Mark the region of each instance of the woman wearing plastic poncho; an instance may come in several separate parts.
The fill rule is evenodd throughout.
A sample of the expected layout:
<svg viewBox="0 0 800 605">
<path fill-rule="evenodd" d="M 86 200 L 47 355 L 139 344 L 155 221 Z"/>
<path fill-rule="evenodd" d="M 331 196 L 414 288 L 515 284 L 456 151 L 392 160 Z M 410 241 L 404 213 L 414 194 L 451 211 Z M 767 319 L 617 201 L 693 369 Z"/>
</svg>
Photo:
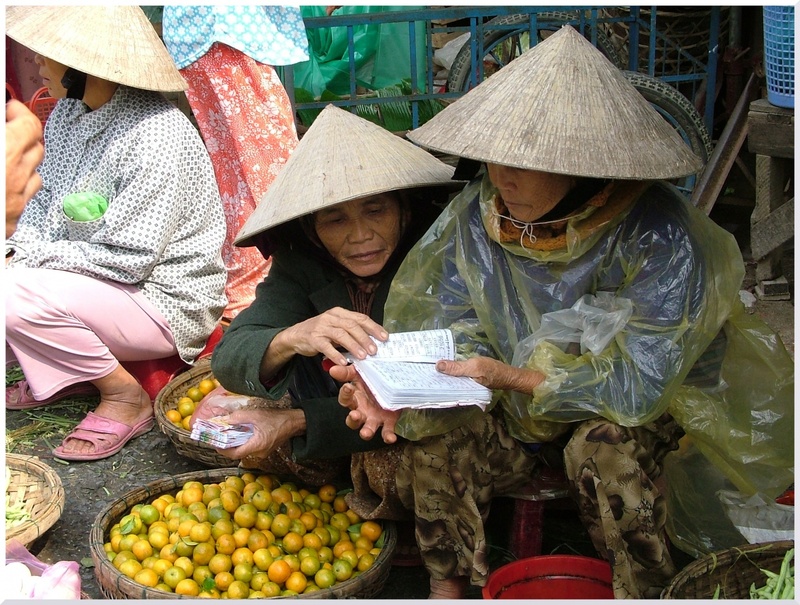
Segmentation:
<svg viewBox="0 0 800 605">
<path fill-rule="evenodd" d="M 417 540 L 431 579 L 431 597 L 463 597 L 467 582 L 485 584 L 488 551 L 483 525 L 491 499 L 527 482 L 537 463 L 534 453 L 543 442 L 563 446 L 564 465 L 582 519 L 600 556 L 611 561 L 615 597 L 656 597 L 676 571 L 666 543 L 667 508 L 663 491 L 663 460 L 684 434 L 742 491 L 762 491 L 774 498 L 792 482 L 793 369 L 785 349 L 765 325 L 744 314 L 737 295 L 745 270 L 734 238 L 686 202 L 676 189 L 660 180 L 696 173 L 701 164 L 666 123 L 606 59 L 570 27 L 565 27 L 454 103 L 408 137 L 424 146 L 487 164 L 485 172 L 465 188 L 409 254 L 395 277 L 385 310 L 385 326 L 390 332 L 449 327 L 455 332 L 462 361 L 438 363 L 440 372 L 470 375 L 495 391 L 495 405 L 488 415 L 475 408 L 406 411 L 399 417 L 378 409 L 357 384 L 344 386 L 339 401 L 352 410 L 348 422 L 367 437 L 380 430 L 388 443 L 398 434 L 416 442 L 406 448 L 397 481 L 400 497 L 415 513 Z M 670 500 L 670 516 L 680 514 Z M 702 518 L 703 509 L 687 511 Z"/>
</svg>

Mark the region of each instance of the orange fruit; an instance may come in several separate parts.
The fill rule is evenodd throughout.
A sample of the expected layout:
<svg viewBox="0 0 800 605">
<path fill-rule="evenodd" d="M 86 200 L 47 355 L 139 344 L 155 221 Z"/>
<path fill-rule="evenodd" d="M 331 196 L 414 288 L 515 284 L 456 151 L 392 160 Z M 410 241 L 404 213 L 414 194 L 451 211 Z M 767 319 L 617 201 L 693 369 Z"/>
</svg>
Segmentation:
<svg viewBox="0 0 800 605">
<path fill-rule="evenodd" d="M 299 519 L 303 524 L 308 532 L 317 527 L 321 522 L 315 515 L 310 512 L 304 512 L 300 515 Z"/>
<path fill-rule="evenodd" d="M 240 527 L 235 530 L 233 535 L 237 548 L 246 546 L 251 530 L 248 528 Z"/>
<path fill-rule="evenodd" d="M 199 542 L 194 548 L 192 556 L 193 562 L 197 565 L 207 565 L 216 552 L 215 546 L 207 542 Z"/>
<path fill-rule="evenodd" d="M 221 492 L 219 485 L 214 484 L 204 485 L 203 498 L 203 503 L 207 505 L 216 498 L 218 498 Z"/>
<path fill-rule="evenodd" d="M 230 555 L 236 550 L 237 546 L 236 542 L 233 536 L 229 534 L 225 534 L 218 537 L 215 543 L 215 546 L 217 553 L 221 553 L 226 555 Z"/>
<path fill-rule="evenodd" d="M 144 568 L 135 574 L 133 578 L 134 581 L 145 586 L 151 587 L 155 587 L 159 581 L 159 577 L 157 573 L 151 569 Z"/>
<path fill-rule="evenodd" d="M 374 547 L 374 543 L 370 540 L 362 535 L 361 535 L 354 541 L 354 545 L 356 549 L 362 549 L 365 551 L 369 551 Z"/>
<path fill-rule="evenodd" d="M 175 561 L 179 556 L 176 552 L 172 544 L 166 544 L 159 552 L 159 557 L 168 561 L 171 563 Z"/>
<path fill-rule="evenodd" d="M 267 537 L 262 531 L 256 530 L 251 530 L 251 531 L 246 544 L 247 548 L 254 552 L 260 549 L 265 548 L 269 545 L 270 542 Z"/>
<path fill-rule="evenodd" d="M 228 513 L 234 514 L 237 509 L 242 503 L 242 501 L 240 493 L 234 489 L 228 488 L 222 490 L 219 497 L 222 506 Z"/>
<path fill-rule="evenodd" d="M 287 562 L 282 559 L 272 561 L 267 571 L 270 581 L 274 582 L 280 585 L 284 584 L 285 580 L 291 575 L 292 571 Z"/>
<path fill-rule="evenodd" d="M 343 513 L 349 508 L 346 502 L 344 495 L 337 495 L 333 501 L 333 506 L 334 512 Z"/>
<path fill-rule="evenodd" d="M 198 596 L 200 591 L 199 587 L 197 583 L 194 579 L 190 578 L 186 578 L 178 582 L 174 590 L 176 594 L 186 595 L 191 596 Z"/>
<path fill-rule="evenodd" d="M 131 550 L 136 557 L 137 560 L 141 562 L 148 557 L 153 556 L 154 552 L 153 547 L 149 541 L 141 539 L 132 545 Z"/>
<path fill-rule="evenodd" d="M 261 591 L 262 587 L 269 582 L 268 574 L 264 571 L 255 570 L 250 581 L 250 588 L 255 591 Z"/>
<path fill-rule="evenodd" d="M 295 554 L 284 554 L 283 559 L 289 566 L 292 571 L 298 571 L 300 568 L 300 562 L 299 557 Z"/>
<path fill-rule="evenodd" d="M 360 531 L 361 535 L 374 543 L 378 540 L 382 533 L 382 528 L 380 524 L 374 521 L 365 521 L 361 524 Z"/>
<path fill-rule="evenodd" d="M 201 523 L 197 523 L 190 528 L 189 535 L 190 540 L 198 543 L 207 542 L 211 537 L 211 531 L 212 527 L 209 522 L 203 522 Z"/>
<path fill-rule="evenodd" d="M 340 558 L 345 551 L 355 551 L 355 546 L 351 541 L 347 540 L 341 540 L 334 545 L 333 549 L 333 553 L 335 558 Z"/>
<path fill-rule="evenodd" d="M 233 515 L 234 522 L 238 524 L 240 527 L 251 528 L 255 525 L 258 511 L 256 507 L 251 503 L 244 503 L 238 506 Z"/>
<path fill-rule="evenodd" d="M 178 424 L 182 422 L 183 417 L 180 412 L 176 409 L 169 409 L 165 414 L 167 419 L 174 424 Z"/>
<path fill-rule="evenodd" d="M 272 496 L 270 492 L 262 487 L 259 489 L 252 495 L 251 502 L 255 507 L 259 511 L 266 511 L 272 502 Z M 258 482 L 257 485 L 261 485 Z"/>
<path fill-rule="evenodd" d="M 254 560 L 253 557 L 253 552 L 249 548 L 245 547 L 240 547 L 235 550 L 231 555 L 231 560 L 233 565 L 235 566 L 241 563 L 245 563 L 252 566 Z"/>
<path fill-rule="evenodd" d="M 205 379 L 201 380 L 197 387 L 201 392 L 205 395 L 209 393 L 216 388 L 213 379 Z"/>
<path fill-rule="evenodd" d="M 321 497 L 317 494 L 307 494 L 303 499 L 303 503 L 307 506 L 309 510 L 312 509 L 319 509 L 322 502 Z"/>
<path fill-rule="evenodd" d="M 334 562 L 332 568 L 334 575 L 338 581 L 344 581 L 348 579 L 352 576 L 353 570 L 353 565 L 348 561 L 343 559 L 339 559 Z"/>
<path fill-rule="evenodd" d="M 312 532 L 313 534 L 318 536 L 321 542 L 321 546 L 326 546 L 330 544 L 331 540 L 331 535 L 328 529 L 324 527 L 316 527 Z M 316 549 L 319 550 L 319 548 Z"/>
<path fill-rule="evenodd" d="M 267 571 L 270 565 L 274 560 L 274 558 L 267 548 L 261 548 L 253 552 L 253 562 L 255 566 L 259 569 L 263 571 Z"/>
<path fill-rule="evenodd" d="M 232 573 L 228 571 L 223 571 L 216 574 L 214 578 L 216 588 L 222 591 L 226 591 L 229 587 L 235 580 Z"/>
<path fill-rule="evenodd" d="M 320 487 L 317 493 L 320 498 L 321 502 L 327 502 L 332 503 L 335 499 L 338 491 L 335 485 L 327 484 Z"/>
<path fill-rule="evenodd" d="M 212 526 L 212 538 L 217 539 L 222 535 L 232 535 L 235 530 L 233 523 L 230 519 L 218 519 Z"/>
<path fill-rule="evenodd" d="M 270 530 L 276 537 L 281 538 L 288 533 L 291 520 L 286 514 L 280 513 L 275 515 L 270 526 Z"/>
<path fill-rule="evenodd" d="M 282 545 L 284 550 L 288 553 L 297 553 L 304 547 L 303 536 L 290 530 L 282 539 Z"/>
<path fill-rule="evenodd" d="M 273 515 L 264 511 L 258 511 L 254 527 L 258 530 L 262 531 L 266 531 L 270 529 L 272 523 Z"/>
<path fill-rule="evenodd" d="M 216 575 L 222 572 L 229 572 L 232 568 L 232 564 L 230 556 L 226 554 L 218 552 L 212 556 L 208 563 L 209 570 Z"/>
<path fill-rule="evenodd" d="M 360 556 L 357 565 L 357 570 L 362 572 L 367 570 L 371 568 L 375 560 L 375 556 L 369 553 Z"/>
<path fill-rule="evenodd" d="M 186 573 L 184 569 L 180 567 L 172 566 L 164 572 L 163 580 L 165 584 L 174 590 L 177 585 L 181 580 L 186 579 Z"/>
<path fill-rule="evenodd" d="M 199 523 L 193 519 L 186 519 L 179 522 L 178 531 L 178 535 L 181 537 L 188 537 L 193 527 Z"/>
<path fill-rule="evenodd" d="M 192 416 L 196 408 L 196 402 L 192 399 L 188 397 L 182 397 L 177 401 L 176 408 L 181 417 L 181 419 Z"/>
<path fill-rule="evenodd" d="M 344 513 L 349 519 L 351 525 L 359 524 L 362 520 L 360 516 L 353 510 L 348 508 Z"/>
<path fill-rule="evenodd" d="M 320 560 L 323 564 L 331 562 L 334 558 L 332 550 L 329 546 L 323 546 L 318 552 Z"/>
<path fill-rule="evenodd" d="M 197 387 L 192 387 L 187 390 L 186 395 L 191 400 L 196 403 L 201 401 L 204 396 L 203 392 Z"/>
<path fill-rule="evenodd" d="M 235 490 L 237 493 L 241 494 L 246 484 L 242 477 L 233 475 L 233 476 L 227 476 L 224 483 L 227 487 Z"/>
<path fill-rule="evenodd" d="M 321 567 L 321 563 L 318 558 L 311 556 L 303 558 L 300 562 L 300 570 L 305 576 L 309 577 L 313 577 Z"/>
<path fill-rule="evenodd" d="M 330 520 L 330 525 L 337 528 L 344 533 L 351 524 L 349 517 L 344 513 L 335 513 Z"/>
<path fill-rule="evenodd" d="M 284 585 L 287 590 L 291 590 L 297 593 L 301 593 L 305 590 L 308 581 L 305 575 L 300 571 L 293 571 L 286 580 Z"/>
<path fill-rule="evenodd" d="M 321 568 L 314 576 L 314 581 L 316 585 L 320 588 L 328 588 L 333 585 L 336 581 L 336 577 L 332 570 Z"/>
<path fill-rule="evenodd" d="M 292 502 L 292 496 L 290 490 L 283 486 L 279 486 L 281 487 L 274 488 L 271 492 L 272 499 L 280 504 L 284 504 L 288 502 Z"/>
<path fill-rule="evenodd" d="M 191 487 L 182 489 L 182 497 L 183 505 L 188 508 L 192 503 L 198 502 L 202 502 L 205 491 L 203 487 L 199 486 L 195 486 Z"/>
<path fill-rule="evenodd" d="M 348 562 L 354 568 L 356 567 L 360 556 L 355 550 L 349 550 L 349 549 L 342 552 L 339 558 Z"/>
<path fill-rule="evenodd" d="M 281 591 L 280 585 L 272 581 L 269 581 L 261 587 L 261 591 L 265 596 L 267 598 L 275 597 L 280 595 Z"/>
<path fill-rule="evenodd" d="M 232 572 L 235 579 L 243 582 L 248 585 L 252 579 L 253 575 L 253 568 L 252 564 L 244 563 L 240 563 L 235 565 Z"/>
<path fill-rule="evenodd" d="M 129 578 L 133 579 L 136 575 L 138 573 L 144 569 L 141 563 L 135 558 L 130 558 L 121 563 L 118 569 L 121 573 Z"/>
<path fill-rule="evenodd" d="M 227 589 L 227 593 L 228 599 L 247 599 L 250 593 L 250 589 L 248 584 L 242 581 L 238 580 L 234 580 Z"/>
<path fill-rule="evenodd" d="M 318 534 L 314 533 L 308 533 L 302 536 L 303 546 L 313 549 L 315 551 L 317 551 L 324 546 L 322 540 Z"/>
<path fill-rule="evenodd" d="M 144 504 L 139 510 L 139 515 L 142 521 L 145 525 L 149 526 L 160 519 L 161 513 L 156 507 L 151 504 Z"/>
<path fill-rule="evenodd" d="M 187 431 L 191 431 L 192 429 L 191 422 L 191 416 L 186 416 L 188 417 L 183 418 L 180 425 L 183 429 Z"/>
</svg>

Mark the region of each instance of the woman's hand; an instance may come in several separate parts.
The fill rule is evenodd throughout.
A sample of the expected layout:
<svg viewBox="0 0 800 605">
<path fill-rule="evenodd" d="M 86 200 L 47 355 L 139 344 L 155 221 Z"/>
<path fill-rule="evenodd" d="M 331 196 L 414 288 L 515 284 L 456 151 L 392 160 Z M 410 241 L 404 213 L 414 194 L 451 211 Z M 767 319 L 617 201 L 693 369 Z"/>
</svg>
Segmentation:
<svg viewBox="0 0 800 605">
<path fill-rule="evenodd" d="M 346 419 L 347 426 L 354 430 L 359 429 L 360 438 L 370 441 L 380 428 L 382 440 L 387 444 L 393 444 L 398 440 L 394 430 L 397 420 L 400 415 L 399 411 L 384 410 L 376 401 L 367 387 L 359 377 L 357 372 L 353 366 L 333 366 L 330 371 L 331 376 L 337 381 L 346 383 L 340 389 L 338 400 L 341 405 L 351 410 Z"/>
<path fill-rule="evenodd" d="M 516 391 L 528 394 L 532 394 L 535 387 L 545 380 L 545 375 L 537 371 L 514 367 L 492 358 L 477 356 L 464 361 L 457 361 L 441 360 L 437 362 L 436 368 L 439 372 L 453 376 L 469 376 L 482 385 L 493 390 L 507 390 Z"/>
<path fill-rule="evenodd" d="M 281 332 L 276 338 L 280 344 L 291 347 L 295 355 L 312 356 L 320 353 L 338 365 L 346 365 L 347 361 L 337 347 L 343 348 L 359 359 L 364 359 L 367 355 L 376 353 L 377 349 L 370 336 L 384 342 L 389 338 L 386 330 L 367 315 L 336 307 L 317 316 L 299 323 Z"/>
<path fill-rule="evenodd" d="M 236 447 L 224 449 L 217 449 L 217 452 L 226 457 L 237 460 L 250 456 L 265 458 L 291 438 L 305 433 L 306 425 L 304 412 L 299 409 L 245 409 L 237 410 L 221 418 L 231 424 L 253 424 L 254 435 L 245 443 Z"/>
</svg>

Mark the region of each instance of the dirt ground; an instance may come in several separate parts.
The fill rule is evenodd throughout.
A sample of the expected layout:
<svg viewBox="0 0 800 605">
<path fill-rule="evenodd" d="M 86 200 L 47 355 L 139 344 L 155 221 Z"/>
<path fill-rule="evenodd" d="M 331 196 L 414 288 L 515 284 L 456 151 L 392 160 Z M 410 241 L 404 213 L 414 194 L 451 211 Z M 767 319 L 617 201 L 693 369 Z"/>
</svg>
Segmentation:
<svg viewBox="0 0 800 605">
<path fill-rule="evenodd" d="M 54 458 L 50 451 L 62 440 L 64 432 L 52 434 L 48 437 L 38 436 L 31 440 L 9 438 L 24 432 L 41 414 L 42 410 L 26 411 L 6 411 L 6 451 L 37 456 L 55 470 L 61 478 L 66 494 L 66 504 L 60 520 L 29 549 L 47 564 L 69 559 L 81 564 L 82 591 L 93 599 L 103 599 L 92 565 L 89 543 L 89 531 L 97 516 L 124 493 L 167 476 L 205 469 L 203 465 L 178 454 L 173 444 L 157 428 L 131 442 L 119 453 L 107 459 L 89 463 L 67 463 Z M 591 546 L 573 511 L 555 506 L 546 510 L 543 552 L 576 552 L 591 555 Z M 752 309 L 777 331 L 790 353 L 794 356 L 794 277 L 793 250 L 787 250 L 784 271 L 791 285 L 792 301 L 756 301 Z M 428 593 L 427 575 L 422 567 L 393 567 L 383 591 L 375 598 L 388 599 L 424 599 Z M 50 406 L 47 411 L 53 414 L 74 419 L 75 424 L 98 403 L 96 399 L 83 399 L 81 405 Z M 509 508 L 499 504 L 492 520 L 501 536 L 507 529 Z M 752 293 L 754 264 L 748 260 L 748 277 L 743 287 Z M 468 598 L 480 598 L 480 590 L 473 588 L 468 594 Z M 502 536 L 497 543 L 502 545 Z"/>
</svg>

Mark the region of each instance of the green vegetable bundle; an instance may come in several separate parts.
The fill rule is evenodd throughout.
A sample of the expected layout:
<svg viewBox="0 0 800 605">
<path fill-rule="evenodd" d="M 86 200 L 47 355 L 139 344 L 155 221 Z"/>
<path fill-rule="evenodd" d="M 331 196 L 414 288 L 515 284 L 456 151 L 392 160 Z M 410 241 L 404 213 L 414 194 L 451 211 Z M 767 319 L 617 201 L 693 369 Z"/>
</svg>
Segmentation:
<svg viewBox="0 0 800 605">
<path fill-rule="evenodd" d="M 778 574 L 762 568 L 762 572 L 767 576 L 766 584 L 757 589 L 755 583 L 751 584 L 749 594 L 751 599 L 794 599 L 794 547 L 787 551 Z"/>
</svg>

